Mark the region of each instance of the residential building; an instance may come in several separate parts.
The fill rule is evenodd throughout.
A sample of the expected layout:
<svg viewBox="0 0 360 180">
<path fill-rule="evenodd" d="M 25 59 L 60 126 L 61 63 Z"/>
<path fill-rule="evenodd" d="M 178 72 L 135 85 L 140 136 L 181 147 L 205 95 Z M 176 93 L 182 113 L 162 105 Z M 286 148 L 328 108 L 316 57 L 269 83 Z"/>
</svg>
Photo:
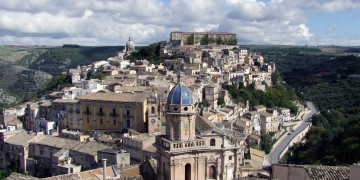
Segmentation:
<svg viewBox="0 0 360 180">
<path fill-rule="evenodd" d="M 147 132 L 146 122 L 148 124 L 146 116 L 147 106 L 147 102 L 148 94 L 117 93 L 92 93 L 86 95 L 80 99 L 81 112 L 82 122 L 82 131 L 85 132 L 93 130 L 122 130 L 126 128 L 130 129 L 130 128 L 140 132 Z"/>
</svg>

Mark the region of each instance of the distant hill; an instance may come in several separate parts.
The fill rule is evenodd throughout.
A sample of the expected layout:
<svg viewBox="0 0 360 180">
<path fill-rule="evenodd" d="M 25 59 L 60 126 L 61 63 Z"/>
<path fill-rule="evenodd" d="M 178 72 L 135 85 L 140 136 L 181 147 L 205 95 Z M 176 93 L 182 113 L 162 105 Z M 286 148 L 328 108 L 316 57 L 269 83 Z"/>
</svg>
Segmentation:
<svg viewBox="0 0 360 180">
<path fill-rule="evenodd" d="M 124 50 L 124 46 L 108 46 L 96 47 L 72 45 L 65 45 L 61 47 L 39 46 L 0 46 L 0 106 L 18 102 L 33 95 L 38 89 L 42 87 L 55 75 L 59 74 L 68 69 L 77 67 L 79 65 L 87 65 L 95 61 L 101 60 L 105 60 L 109 57 L 116 56 L 118 51 Z"/>
</svg>

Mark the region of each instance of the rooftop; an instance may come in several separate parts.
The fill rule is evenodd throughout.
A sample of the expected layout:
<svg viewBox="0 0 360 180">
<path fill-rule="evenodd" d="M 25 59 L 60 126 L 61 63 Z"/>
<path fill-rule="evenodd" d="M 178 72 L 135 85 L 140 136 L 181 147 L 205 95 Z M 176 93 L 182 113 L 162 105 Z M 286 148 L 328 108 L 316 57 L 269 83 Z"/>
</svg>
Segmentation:
<svg viewBox="0 0 360 180">
<path fill-rule="evenodd" d="M 148 96 L 147 94 L 142 94 L 118 93 L 89 93 L 81 98 L 81 100 L 85 100 L 102 101 L 121 102 L 144 102 Z"/>
<path fill-rule="evenodd" d="M 350 171 L 349 167 L 339 166 L 325 166 L 305 165 L 297 165 L 287 164 L 281 165 L 283 164 L 278 164 L 274 166 L 296 167 L 303 168 L 304 168 L 306 172 L 311 180 L 345 180 L 349 179 L 349 175 Z"/>
</svg>

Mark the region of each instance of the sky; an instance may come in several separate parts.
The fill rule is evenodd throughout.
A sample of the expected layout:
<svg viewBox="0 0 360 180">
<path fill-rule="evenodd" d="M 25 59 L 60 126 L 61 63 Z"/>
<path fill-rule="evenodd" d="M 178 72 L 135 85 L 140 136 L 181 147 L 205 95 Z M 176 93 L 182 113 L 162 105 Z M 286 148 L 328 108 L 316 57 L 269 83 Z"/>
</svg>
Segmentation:
<svg viewBox="0 0 360 180">
<path fill-rule="evenodd" d="M 116 45 L 124 45 L 130 36 L 137 45 L 146 45 L 157 41 L 169 40 L 170 31 L 211 31 L 232 32 L 237 34 L 238 44 L 272 44 L 295 45 L 327 45 L 360 46 L 360 0 L 0 0 L 0 44 L 7 45 L 51 45 L 74 44 L 93 46 Z"/>
</svg>

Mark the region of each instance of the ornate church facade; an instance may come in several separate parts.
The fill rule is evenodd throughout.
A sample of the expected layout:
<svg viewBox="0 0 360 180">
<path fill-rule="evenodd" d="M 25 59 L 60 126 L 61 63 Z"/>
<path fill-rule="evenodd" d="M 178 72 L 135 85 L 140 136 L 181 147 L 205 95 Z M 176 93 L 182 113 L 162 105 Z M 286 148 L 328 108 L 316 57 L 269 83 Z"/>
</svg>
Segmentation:
<svg viewBox="0 0 360 180">
<path fill-rule="evenodd" d="M 192 95 L 189 89 L 179 82 L 169 93 L 167 101 L 166 126 L 166 135 L 157 137 L 158 158 L 157 174 L 159 180 L 204 180 L 208 179 L 227 180 L 239 177 L 239 166 L 243 160 L 243 156 L 241 147 L 232 142 L 226 134 L 220 129 L 207 120 L 197 115 Z"/>
</svg>

